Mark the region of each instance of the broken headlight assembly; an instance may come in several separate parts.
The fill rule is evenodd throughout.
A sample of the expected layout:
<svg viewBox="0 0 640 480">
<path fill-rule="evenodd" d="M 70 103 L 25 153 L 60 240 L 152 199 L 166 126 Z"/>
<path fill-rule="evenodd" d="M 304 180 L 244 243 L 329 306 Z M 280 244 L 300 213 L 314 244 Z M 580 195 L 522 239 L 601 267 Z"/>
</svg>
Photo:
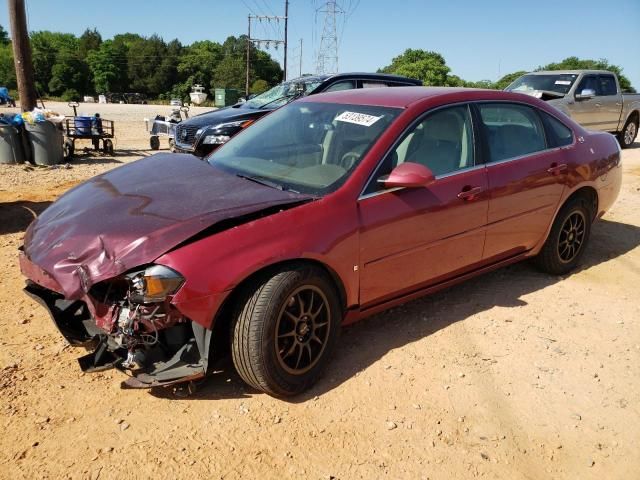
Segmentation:
<svg viewBox="0 0 640 480">
<path fill-rule="evenodd" d="M 184 278 L 177 272 L 168 267 L 161 265 L 151 265 L 141 272 L 137 272 L 127 275 L 131 285 L 131 301 L 138 303 L 154 303 L 163 302 L 169 296 L 174 294 L 181 287 L 184 282 Z"/>
</svg>

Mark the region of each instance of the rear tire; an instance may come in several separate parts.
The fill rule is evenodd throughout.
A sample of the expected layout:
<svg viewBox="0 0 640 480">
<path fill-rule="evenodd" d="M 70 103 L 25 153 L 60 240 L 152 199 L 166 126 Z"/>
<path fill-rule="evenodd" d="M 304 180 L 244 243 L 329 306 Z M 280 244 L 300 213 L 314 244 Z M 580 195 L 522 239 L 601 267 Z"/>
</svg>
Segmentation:
<svg viewBox="0 0 640 480">
<path fill-rule="evenodd" d="M 158 136 L 151 136 L 149 141 L 150 143 L 150 148 L 153 150 L 158 150 L 160 147 L 160 140 Z"/>
<path fill-rule="evenodd" d="M 590 234 L 593 216 L 588 199 L 581 197 L 577 197 L 564 205 L 559 212 L 554 222 L 550 233 L 541 251 L 533 260 L 535 265 L 544 272 L 556 275 L 561 275 L 567 273 L 575 268 L 579 262 L 586 248 Z"/>
<path fill-rule="evenodd" d="M 67 139 L 64 141 L 63 148 L 63 153 L 64 159 L 68 161 L 71 160 L 74 154 L 74 143 L 71 139 Z"/>
<path fill-rule="evenodd" d="M 630 148 L 633 144 L 637 136 L 638 132 L 638 116 L 636 115 L 628 119 L 622 131 L 618 135 L 618 140 L 622 148 Z"/>
<path fill-rule="evenodd" d="M 281 397 L 295 395 L 307 389 L 318 379 L 334 350 L 342 317 L 339 299 L 332 282 L 322 270 L 312 266 L 300 265 L 290 267 L 271 276 L 264 276 L 251 283 L 240 298 L 234 317 L 231 348 L 234 365 L 242 379 L 252 387 L 272 395 Z"/>
</svg>

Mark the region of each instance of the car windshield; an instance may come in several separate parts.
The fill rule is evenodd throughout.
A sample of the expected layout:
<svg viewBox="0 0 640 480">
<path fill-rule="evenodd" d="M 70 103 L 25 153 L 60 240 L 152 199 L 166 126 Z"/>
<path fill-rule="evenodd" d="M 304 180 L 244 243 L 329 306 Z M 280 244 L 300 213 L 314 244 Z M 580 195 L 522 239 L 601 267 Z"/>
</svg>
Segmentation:
<svg viewBox="0 0 640 480">
<path fill-rule="evenodd" d="M 210 164 L 233 174 L 277 188 L 315 195 L 322 195 L 335 190 L 348 178 L 378 138 L 400 113 L 401 109 L 372 106 L 302 102 L 294 102 L 268 115 L 215 151 L 207 160 Z"/>
<path fill-rule="evenodd" d="M 299 82 L 289 82 L 283 83 L 247 101 L 246 105 L 251 108 L 257 109 L 269 106 L 269 107 L 276 108 L 289 102 L 294 98 L 306 95 L 315 89 L 322 81 L 316 80 L 315 81 Z"/>
<path fill-rule="evenodd" d="M 563 95 L 569 92 L 578 75 L 576 74 L 545 74 L 541 75 L 535 74 L 529 74 L 521 77 L 516 80 L 504 90 L 518 92 L 540 91 L 555 92 Z"/>
</svg>

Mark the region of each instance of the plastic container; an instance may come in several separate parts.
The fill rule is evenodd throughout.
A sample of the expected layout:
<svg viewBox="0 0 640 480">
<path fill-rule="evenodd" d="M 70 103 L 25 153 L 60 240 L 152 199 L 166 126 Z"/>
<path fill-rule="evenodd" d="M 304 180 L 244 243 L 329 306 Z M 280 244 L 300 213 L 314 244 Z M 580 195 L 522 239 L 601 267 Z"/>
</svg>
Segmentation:
<svg viewBox="0 0 640 480">
<path fill-rule="evenodd" d="M 89 116 L 79 116 L 74 118 L 74 123 L 76 134 L 81 135 L 91 135 L 91 131 L 92 125 L 94 118 Z"/>
<path fill-rule="evenodd" d="M 63 132 L 59 127 L 48 121 L 32 124 L 26 124 L 29 140 L 33 154 L 33 160 L 36 165 L 55 165 L 63 162 Z"/>
<path fill-rule="evenodd" d="M 12 125 L 0 123 L 0 164 L 5 164 L 22 163 L 25 161 L 20 134 L 17 128 Z"/>
</svg>

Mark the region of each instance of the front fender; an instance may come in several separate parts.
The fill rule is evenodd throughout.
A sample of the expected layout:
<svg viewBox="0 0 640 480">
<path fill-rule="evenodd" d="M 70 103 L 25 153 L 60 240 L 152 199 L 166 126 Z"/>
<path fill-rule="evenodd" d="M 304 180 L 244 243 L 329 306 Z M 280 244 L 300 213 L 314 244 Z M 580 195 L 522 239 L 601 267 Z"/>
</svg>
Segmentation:
<svg viewBox="0 0 640 480">
<path fill-rule="evenodd" d="M 216 313 L 229 293 L 240 283 L 258 271 L 275 264 L 298 259 L 308 259 L 320 262 L 336 274 L 342 283 L 348 306 L 357 303 L 358 287 L 358 271 L 354 268 L 358 260 L 358 235 L 356 206 L 353 202 L 343 201 L 339 195 L 334 195 L 262 218 L 235 226 L 185 245 L 158 258 L 156 262 L 174 269 L 184 276 L 185 282 L 171 302 L 190 319 L 210 329 Z"/>
</svg>

